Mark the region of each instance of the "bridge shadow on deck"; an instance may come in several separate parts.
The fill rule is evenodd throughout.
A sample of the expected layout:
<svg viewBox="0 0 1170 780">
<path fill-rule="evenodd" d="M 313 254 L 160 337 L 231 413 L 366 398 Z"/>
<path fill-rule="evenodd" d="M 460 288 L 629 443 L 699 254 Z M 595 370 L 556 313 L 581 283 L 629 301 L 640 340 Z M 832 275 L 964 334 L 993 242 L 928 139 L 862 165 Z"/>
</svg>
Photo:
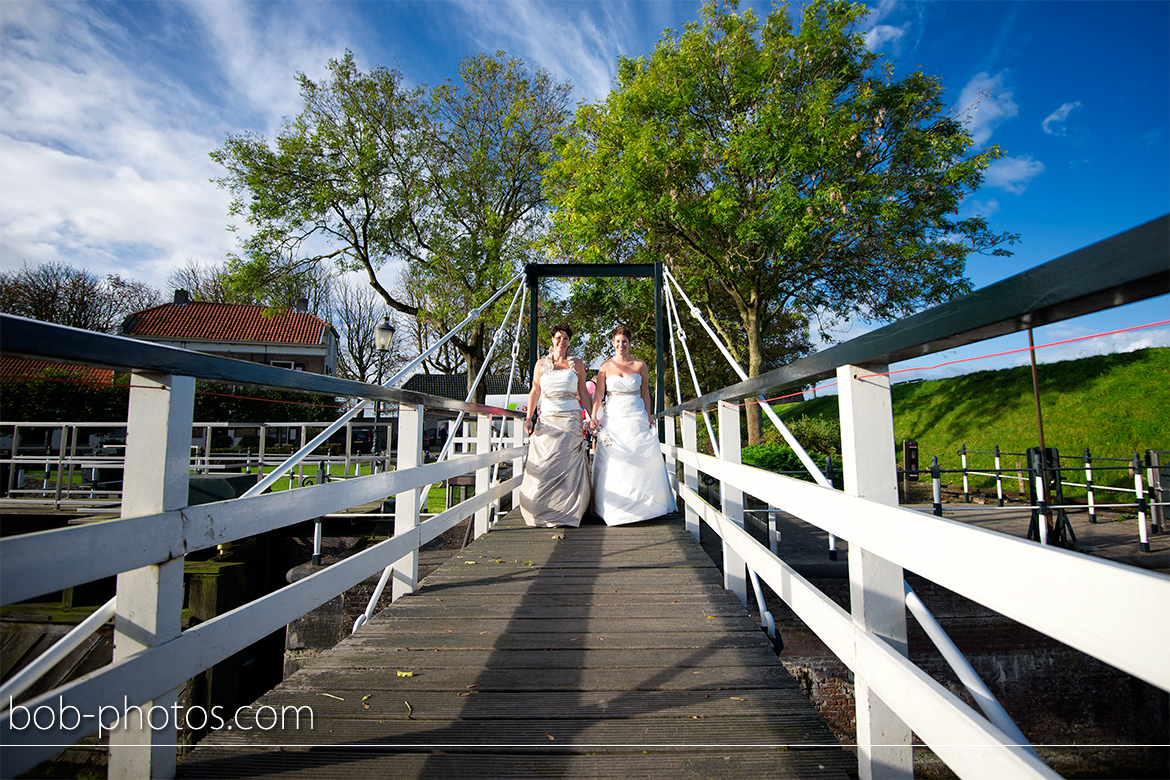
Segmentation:
<svg viewBox="0 0 1170 780">
<path fill-rule="evenodd" d="M 771 650 L 770 643 L 735 597 L 722 589 L 720 572 L 675 517 L 611 529 L 592 519 L 575 529 L 528 529 L 514 512 L 424 580 L 418 592 L 402 598 L 359 631 L 260 699 L 266 726 L 286 707 L 312 707 L 313 727 L 211 733 L 179 766 L 179 777 L 383 777 L 538 778 L 844 777 L 856 770 L 854 757 L 843 749 Z"/>
</svg>

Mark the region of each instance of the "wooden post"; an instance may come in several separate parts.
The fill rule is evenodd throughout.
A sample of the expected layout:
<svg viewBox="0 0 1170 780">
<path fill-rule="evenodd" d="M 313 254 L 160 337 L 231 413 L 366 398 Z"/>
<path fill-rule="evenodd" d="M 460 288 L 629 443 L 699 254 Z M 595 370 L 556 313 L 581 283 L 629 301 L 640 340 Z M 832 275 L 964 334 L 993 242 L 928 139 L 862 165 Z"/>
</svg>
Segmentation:
<svg viewBox="0 0 1170 780">
<path fill-rule="evenodd" d="M 724 461 L 732 463 L 741 463 L 741 445 L 740 408 L 738 404 L 720 401 L 718 411 L 718 418 L 721 456 Z M 734 592 L 745 605 L 747 604 L 747 581 L 745 560 L 723 539 L 723 548 L 724 588 Z M 743 491 L 727 482 L 722 482 L 720 491 L 722 507 L 722 513 L 740 528 L 744 528 Z"/>
<path fill-rule="evenodd" d="M 490 452 L 491 448 L 491 416 L 486 414 L 478 414 L 476 424 L 475 451 L 477 455 Z M 476 470 L 475 475 L 475 493 L 478 497 L 490 491 L 491 474 L 491 466 L 486 466 Z M 474 517 L 474 539 L 487 533 L 490 514 L 490 505 L 477 510 Z"/>
<path fill-rule="evenodd" d="M 889 378 L 872 374 L 886 371 L 886 366 L 864 368 L 848 365 L 837 368 L 845 492 L 890 506 L 897 506 L 897 471 Z M 854 623 L 858 629 L 878 635 L 902 654 L 907 655 L 907 630 L 902 567 L 850 543 L 848 551 L 851 606 Z M 888 780 L 913 777 L 912 733 L 909 727 L 875 694 L 862 676 L 856 675 L 855 690 L 859 774 L 862 780 Z"/>
<path fill-rule="evenodd" d="M 130 393 L 121 517 L 138 516 L 182 508 L 187 505 L 194 394 L 194 378 L 154 374 L 133 373 Z M 179 556 L 161 563 L 118 574 L 113 657 L 114 664 L 143 650 L 169 642 L 181 634 L 184 557 Z M 174 777 L 176 764 L 177 688 L 151 701 L 131 706 L 110 734 L 109 773 L 110 778 L 147 778 Z M 156 713 L 166 713 L 166 721 L 161 729 L 162 717 Z"/>
<path fill-rule="evenodd" d="M 410 406 L 400 405 L 398 451 L 396 470 L 404 471 L 422 464 L 422 435 L 423 407 L 419 405 Z M 422 489 L 416 488 L 396 495 L 395 522 L 395 536 L 418 526 L 419 522 L 420 500 L 426 500 L 425 496 L 419 497 Z M 393 564 L 392 601 L 415 591 L 418 579 L 418 553 L 416 549 Z"/>
<path fill-rule="evenodd" d="M 683 449 L 692 453 L 697 452 L 697 413 L 684 412 L 682 419 L 682 433 Z M 686 504 L 684 514 L 686 528 L 697 541 L 700 539 L 700 517 L 691 504 Z M 697 494 L 699 488 L 697 468 L 689 465 L 684 465 L 684 482 L 689 489 Z"/>
</svg>

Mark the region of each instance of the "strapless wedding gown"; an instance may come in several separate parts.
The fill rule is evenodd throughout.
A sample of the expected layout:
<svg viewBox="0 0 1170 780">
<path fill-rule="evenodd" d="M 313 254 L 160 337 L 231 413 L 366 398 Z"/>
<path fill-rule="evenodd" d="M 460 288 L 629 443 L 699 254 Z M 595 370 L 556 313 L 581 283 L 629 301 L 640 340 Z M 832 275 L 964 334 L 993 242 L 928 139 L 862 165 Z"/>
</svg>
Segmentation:
<svg viewBox="0 0 1170 780">
<path fill-rule="evenodd" d="M 520 489 L 520 508 L 526 524 L 530 526 L 552 527 L 561 526 L 578 527 L 590 501 L 590 475 L 586 441 L 583 434 L 583 420 L 577 395 L 578 377 L 573 369 L 546 369 L 541 378 L 540 413 L 529 441 L 529 452 L 525 463 L 524 480 Z"/>
<path fill-rule="evenodd" d="M 676 504 L 667 473 L 656 431 L 648 425 L 647 411 L 641 396 L 641 374 L 633 374 L 625 377 L 606 377 L 606 396 L 602 426 L 598 432 L 593 469 L 594 482 L 593 511 L 609 525 L 620 525 L 658 517 L 676 511 Z"/>
</svg>

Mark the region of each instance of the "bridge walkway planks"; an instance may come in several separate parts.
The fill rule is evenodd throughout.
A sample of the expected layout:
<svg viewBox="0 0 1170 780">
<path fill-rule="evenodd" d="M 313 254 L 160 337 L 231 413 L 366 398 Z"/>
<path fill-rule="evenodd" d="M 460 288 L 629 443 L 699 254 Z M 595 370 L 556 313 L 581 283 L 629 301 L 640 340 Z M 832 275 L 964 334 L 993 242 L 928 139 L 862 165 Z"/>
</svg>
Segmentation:
<svg viewBox="0 0 1170 780">
<path fill-rule="evenodd" d="M 854 755 L 842 748 L 775 655 L 768 640 L 734 595 L 722 589 L 720 572 L 676 518 L 610 528 L 590 519 L 577 529 L 532 529 L 513 513 L 426 578 L 416 594 L 403 597 L 361 629 L 259 699 L 255 707 L 312 707 L 314 727 L 215 731 L 179 764 L 179 777 L 584 778 L 843 778 L 856 771 Z"/>
</svg>

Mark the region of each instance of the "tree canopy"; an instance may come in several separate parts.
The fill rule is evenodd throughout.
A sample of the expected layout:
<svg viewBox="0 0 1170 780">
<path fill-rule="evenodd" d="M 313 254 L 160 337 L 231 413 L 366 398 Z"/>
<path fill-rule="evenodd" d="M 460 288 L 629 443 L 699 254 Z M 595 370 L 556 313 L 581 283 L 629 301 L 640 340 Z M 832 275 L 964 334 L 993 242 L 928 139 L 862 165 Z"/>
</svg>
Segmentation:
<svg viewBox="0 0 1170 780">
<path fill-rule="evenodd" d="M 839 0 L 812 0 L 795 30 L 785 7 L 776 7 L 761 24 L 753 12 L 713 2 L 703 7 L 702 20 L 665 33 L 650 56 L 620 59 L 616 86 L 604 101 L 579 107 L 571 130 L 559 137 L 547 185 L 559 242 L 584 261 L 664 260 L 754 377 L 809 345 L 798 336 L 815 317 L 825 326 L 837 318 L 890 319 L 970 291 L 964 263 L 972 252 L 1002 253 L 1015 236 L 993 234 L 982 217 L 958 218 L 961 200 L 980 186 L 986 166 L 1002 154 L 997 146 L 975 151 L 968 131 L 944 109 L 941 82 L 916 71 L 898 79 L 850 28 L 867 13 L 864 7 Z M 759 412 L 749 418 L 749 441 L 759 441 Z"/>
<path fill-rule="evenodd" d="M 103 332 L 116 332 L 124 318 L 131 313 L 162 303 L 162 295 L 149 284 L 111 274 L 103 278 L 93 273 L 62 262 L 49 262 L 33 265 L 26 262 L 19 271 L 0 272 L 0 311 L 48 322 Z"/>
<path fill-rule="evenodd" d="M 227 170 L 217 182 L 234 194 L 232 214 L 244 215 L 251 228 L 242 256 L 231 259 L 232 283 L 260 291 L 322 262 L 334 261 L 341 270 L 362 271 L 387 305 L 441 332 L 492 296 L 528 256 L 533 235 L 542 228 L 545 205 L 541 179 L 552 138 L 568 120 L 568 85 L 501 53 L 476 55 L 460 63 L 460 82 L 408 89 L 400 71 L 379 67 L 360 73 L 351 54 L 329 63 L 329 77 L 320 83 L 298 74 L 305 105 L 300 115 L 285 124 L 271 146 L 256 134 L 233 135 L 211 156 Z M 482 321 L 451 340 L 467 362 L 469 383 L 484 359 L 487 323 Z M 377 271 L 391 261 L 405 262 L 409 291 L 380 281 Z"/>
</svg>

